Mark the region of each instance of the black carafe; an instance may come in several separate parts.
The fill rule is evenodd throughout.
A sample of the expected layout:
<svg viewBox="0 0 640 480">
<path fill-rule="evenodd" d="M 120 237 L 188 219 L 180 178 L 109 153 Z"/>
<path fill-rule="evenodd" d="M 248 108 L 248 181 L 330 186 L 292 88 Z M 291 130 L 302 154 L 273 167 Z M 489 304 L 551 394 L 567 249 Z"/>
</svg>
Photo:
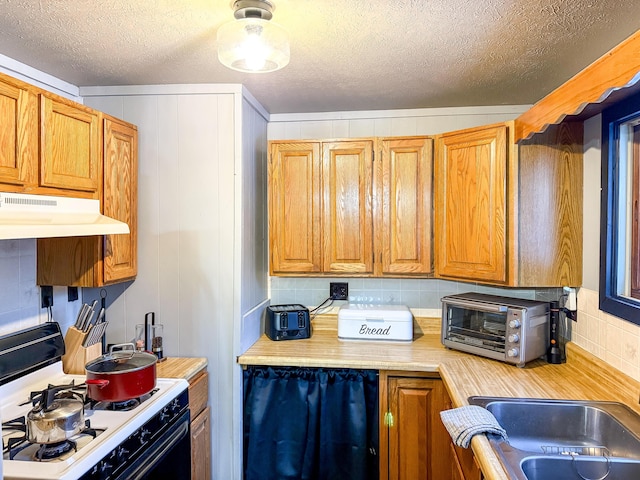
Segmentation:
<svg viewBox="0 0 640 480">
<path fill-rule="evenodd" d="M 552 301 L 550 304 L 550 319 L 549 326 L 550 330 L 549 335 L 549 345 L 547 351 L 547 362 L 551 364 L 558 364 L 562 363 L 562 351 L 560 345 L 560 335 L 559 331 L 560 323 L 560 310 L 558 301 Z"/>
</svg>

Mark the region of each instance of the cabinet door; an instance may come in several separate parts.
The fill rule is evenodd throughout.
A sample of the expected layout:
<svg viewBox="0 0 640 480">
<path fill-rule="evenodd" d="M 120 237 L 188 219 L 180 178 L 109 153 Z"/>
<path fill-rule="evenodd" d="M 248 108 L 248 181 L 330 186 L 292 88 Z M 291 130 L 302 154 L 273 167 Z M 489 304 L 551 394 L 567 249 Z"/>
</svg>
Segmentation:
<svg viewBox="0 0 640 480">
<path fill-rule="evenodd" d="M 134 278 L 137 272 L 137 129 L 132 125 L 106 117 L 104 128 L 105 132 L 104 159 L 100 164 L 105 166 L 102 208 L 104 214 L 125 222 L 130 226 L 130 233 L 122 235 L 79 237 L 46 238 L 37 240 L 37 285 L 59 285 L 89 287 L 97 287 Z"/>
<path fill-rule="evenodd" d="M 300 142 L 280 143 L 276 142 L 271 144 L 268 174 L 269 200 L 270 273 L 321 273 L 321 208 L 320 185 L 321 166 L 319 142 Z"/>
<path fill-rule="evenodd" d="M 483 480 L 483 475 L 475 460 L 474 454 L 472 449 L 459 447 L 450 441 L 449 445 L 451 464 L 451 480 Z M 452 401 L 445 387 L 444 394 L 444 409 L 449 409 L 453 408 Z"/>
<path fill-rule="evenodd" d="M 416 479 L 439 480 L 450 478 L 451 470 L 450 438 L 440 419 L 439 412 L 445 408 L 445 390 L 441 379 L 388 376 L 381 374 L 381 381 L 386 380 L 386 397 L 381 399 L 381 412 L 388 412 L 387 418 L 393 420 L 385 422 L 392 425 L 381 426 L 381 478 L 393 480 L 412 480 Z"/>
<path fill-rule="evenodd" d="M 0 183 L 19 185 L 37 182 L 38 138 L 37 97 L 27 89 L 22 88 L 8 81 L 0 81 Z"/>
<path fill-rule="evenodd" d="M 424 274 L 432 272 L 431 263 L 432 171 L 432 140 L 428 138 L 407 138 L 403 139 L 382 139 L 381 205 L 382 217 L 380 230 L 382 274 Z"/>
<path fill-rule="evenodd" d="M 437 276 L 502 283 L 507 281 L 506 260 L 507 202 L 507 130 L 505 125 L 499 125 L 466 130 L 443 135 L 437 140 L 437 156 L 435 168 L 435 226 L 436 272 Z"/>
<path fill-rule="evenodd" d="M 72 105 L 41 94 L 41 149 L 40 156 L 41 186 L 92 192 L 98 192 L 99 186 L 100 151 L 99 128 L 99 117 L 98 113 L 80 105 Z"/>
<path fill-rule="evenodd" d="M 191 422 L 191 432 L 192 480 L 209 480 L 211 477 L 211 452 L 210 429 L 210 408 L 208 407 Z"/>
<path fill-rule="evenodd" d="M 453 443 L 450 443 L 452 462 L 452 476 L 454 479 L 467 480 L 482 480 L 483 476 L 481 471 L 476 462 L 473 452 L 470 448 L 465 449 L 457 446 Z"/>
<path fill-rule="evenodd" d="M 373 233 L 372 192 L 373 182 L 373 140 L 326 142 L 322 144 L 323 240 L 323 269 L 324 273 L 353 274 L 362 274 L 373 273 Z"/>
<path fill-rule="evenodd" d="M 103 213 L 108 216 L 127 223 L 130 229 L 130 234 L 108 235 L 104 236 L 104 284 L 134 278 L 137 273 L 137 131 L 135 127 L 106 118 L 104 122 L 104 172 Z"/>
</svg>

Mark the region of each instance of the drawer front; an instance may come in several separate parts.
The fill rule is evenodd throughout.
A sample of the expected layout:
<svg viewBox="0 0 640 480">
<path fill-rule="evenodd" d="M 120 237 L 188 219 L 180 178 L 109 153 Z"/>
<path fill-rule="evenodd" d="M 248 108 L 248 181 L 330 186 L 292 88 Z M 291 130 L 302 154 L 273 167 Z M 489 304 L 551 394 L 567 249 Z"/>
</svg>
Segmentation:
<svg viewBox="0 0 640 480">
<path fill-rule="evenodd" d="M 201 413 L 206 407 L 208 400 L 208 372 L 204 371 L 196 377 L 190 382 L 189 391 L 189 406 L 192 419 Z"/>
</svg>

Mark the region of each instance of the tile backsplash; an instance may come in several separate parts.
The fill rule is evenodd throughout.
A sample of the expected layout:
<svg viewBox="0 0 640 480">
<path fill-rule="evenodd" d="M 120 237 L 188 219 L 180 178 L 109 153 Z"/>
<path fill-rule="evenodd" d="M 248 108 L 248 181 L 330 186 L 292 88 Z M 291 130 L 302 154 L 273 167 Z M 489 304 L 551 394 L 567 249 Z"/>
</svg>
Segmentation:
<svg viewBox="0 0 640 480">
<path fill-rule="evenodd" d="M 40 308 L 40 289 L 36 284 L 36 239 L 24 239 L 22 240 L 0 240 L 0 336 L 37 325 L 46 321 L 49 315 L 47 309 Z M 53 319 L 59 322 L 63 331 L 73 322 L 82 302 L 77 300 L 73 302 L 68 302 L 66 287 L 54 287 L 54 305 L 52 309 Z"/>
<path fill-rule="evenodd" d="M 21 329 L 36 325 L 40 322 L 39 289 L 35 284 L 36 272 L 36 241 L 32 239 L 25 240 L 0 240 L 0 336 Z"/>
<path fill-rule="evenodd" d="M 403 304 L 414 310 L 422 310 L 433 311 L 441 309 L 441 298 L 446 295 L 472 291 L 505 296 L 548 301 L 557 300 L 562 293 L 560 289 L 553 288 L 531 289 L 513 289 L 493 287 L 471 283 L 457 282 L 434 279 L 391 279 L 369 278 L 344 278 L 270 277 L 270 295 L 272 304 L 284 304 L 297 303 L 307 306 L 317 306 L 329 297 L 329 282 L 348 282 L 349 301 L 360 303 Z"/>
<path fill-rule="evenodd" d="M 577 322 L 571 322 L 571 339 L 583 348 L 636 380 L 640 380 L 640 326 L 611 315 L 599 309 L 599 292 L 581 287 L 578 292 L 578 315 Z"/>
</svg>

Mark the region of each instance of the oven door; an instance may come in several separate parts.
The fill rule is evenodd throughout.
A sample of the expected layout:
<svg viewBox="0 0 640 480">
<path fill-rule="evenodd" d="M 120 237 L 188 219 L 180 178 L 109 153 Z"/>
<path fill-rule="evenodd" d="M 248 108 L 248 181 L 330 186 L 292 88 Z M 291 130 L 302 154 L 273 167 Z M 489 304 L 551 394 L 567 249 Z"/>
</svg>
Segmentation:
<svg viewBox="0 0 640 480">
<path fill-rule="evenodd" d="M 505 351 L 506 335 L 509 308 L 503 305 L 495 305 L 472 302 L 458 301 L 444 304 L 443 315 L 443 340 L 471 346 L 498 353 L 504 355 Z"/>
<path fill-rule="evenodd" d="M 191 479 L 190 417 L 188 409 L 176 422 L 173 426 L 156 439 L 144 452 L 140 457 L 123 471 L 118 474 L 113 480 L 173 479 Z"/>
</svg>

